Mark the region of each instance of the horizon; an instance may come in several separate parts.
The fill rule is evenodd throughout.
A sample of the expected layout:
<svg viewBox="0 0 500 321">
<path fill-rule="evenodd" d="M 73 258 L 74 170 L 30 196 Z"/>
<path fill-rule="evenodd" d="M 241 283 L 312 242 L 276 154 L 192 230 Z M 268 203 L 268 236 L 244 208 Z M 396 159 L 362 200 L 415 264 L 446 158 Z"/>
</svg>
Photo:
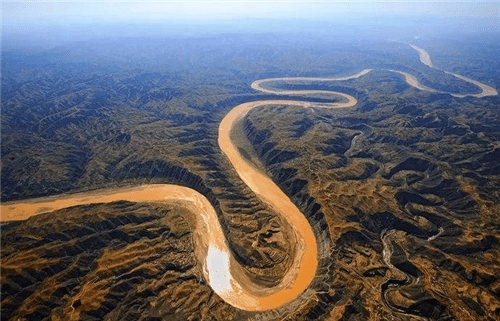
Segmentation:
<svg viewBox="0 0 500 321">
<path fill-rule="evenodd" d="M 132 2 L 7 2 L 2 4 L 2 50 L 33 45 L 49 47 L 68 42 L 137 37 L 145 38 L 150 37 L 204 37 L 223 34 L 294 34 L 340 41 L 381 39 L 406 42 L 413 39 L 462 34 L 489 33 L 497 34 L 500 29 L 500 2 L 356 2 L 352 3 L 338 2 L 290 2 Z"/>
</svg>

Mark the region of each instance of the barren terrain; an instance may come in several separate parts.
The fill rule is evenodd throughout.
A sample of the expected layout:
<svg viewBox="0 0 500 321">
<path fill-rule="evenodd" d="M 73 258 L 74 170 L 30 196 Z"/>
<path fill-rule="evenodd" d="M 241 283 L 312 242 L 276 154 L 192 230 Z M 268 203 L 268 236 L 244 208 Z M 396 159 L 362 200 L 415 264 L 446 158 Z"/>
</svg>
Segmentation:
<svg viewBox="0 0 500 321">
<path fill-rule="evenodd" d="M 115 58 L 122 70 L 99 68 L 99 61 L 72 62 L 83 58 L 69 57 L 67 66 L 55 68 L 50 63 L 29 69 L 2 68 L 2 300 L 2 319 L 116 319 L 243 320 L 250 319 L 330 320 L 383 319 L 487 320 L 500 316 L 499 205 L 499 124 L 497 92 L 490 84 L 498 82 L 441 70 L 427 71 L 432 65 L 429 54 L 419 47 L 400 49 L 402 54 L 386 57 L 387 50 L 370 52 L 379 65 L 370 65 L 366 54 L 344 47 L 353 76 L 331 77 L 349 72 L 331 67 L 331 55 L 302 51 L 324 63 L 324 70 L 308 75 L 292 63 L 298 56 L 285 51 L 273 57 L 272 41 L 260 43 L 258 54 L 272 57 L 261 62 L 236 48 L 256 46 L 251 39 L 236 39 L 221 53 L 217 40 L 198 40 L 178 47 L 154 45 L 149 54 L 169 52 L 176 61 L 158 69 L 154 57 L 135 69 Z M 460 88 L 448 88 L 434 78 L 451 74 Z M 413 64 L 415 49 L 426 64 Z M 190 52 L 175 56 L 176 49 Z M 405 82 L 391 70 L 406 76 Z"/>
</svg>

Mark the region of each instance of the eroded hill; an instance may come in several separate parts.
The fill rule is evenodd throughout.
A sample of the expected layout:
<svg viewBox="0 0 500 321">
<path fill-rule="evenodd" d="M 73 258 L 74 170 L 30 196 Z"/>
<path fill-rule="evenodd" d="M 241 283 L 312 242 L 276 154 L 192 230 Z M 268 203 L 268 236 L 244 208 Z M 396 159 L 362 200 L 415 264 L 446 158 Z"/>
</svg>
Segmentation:
<svg viewBox="0 0 500 321">
<path fill-rule="evenodd" d="M 234 320 L 287 318 L 292 320 L 343 319 L 347 320 L 425 317 L 438 320 L 476 320 L 496 318 L 500 314 L 499 225 L 499 97 L 459 98 L 445 94 L 427 93 L 411 88 L 402 77 L 382 69 L 397 69 L 414 74 L 423 84 L 452 92 L 475 92 L 469 84 L 423 67 L 411 47 L 386 43 L 375 49 L 327 44 L 325 48 L 300 48 L 289 38 L 274 51 L 276 41 L 229 36 L 218 39 L 179 40 L 166 43 L 131 42 L 111 59 L 112 44 L 98 44 L 101 55 L 86 55 L 97 47 L 83 46 L 79 53 L 68 48 L 36 53 L 5 52 L 2 62 L 2 201 L 149 183 L 172 183 L 190 187 L 204 194 L 215 207 L 234 255 L 256 282 L 271 287 L 279 282 L 290 265 L 293 252 L 288 226 L 245 186 L 217 146 L 217 128 L 226 113 L 241 102 L 289 97 L 254 92 L 249 85 L 256 79 L 296 75 L 319 76 L 345 74 L 368 67 L 377 69 L 360 78 L 337 83 L 303 84 L 282 84 L 280 88 L 333 90 L 350 94 L 359 100 L 355 109 L 333 110 L 270 106 L 251 111 L 244 121 L 244 132 L 266 172 L 307 216 L 318 238 L 320 258 L 317 276 L 301 301 L 275 311 L 254 314 L 240 311 L 223 302 L 206 284 L 194 260 L 189 221 L 174 207 L 122 202 L 72 208 L 1 225 L 2 319 L 131 319 Z M 478 69 L 490 85 L 500 84 L 479 62 L 470 61 L 469 77 Z M 331 97 L 317 96 L 312 101 L 331 101 Z M 457 70 L 464 73 L 463 62 L 457 59 Z M 146 53 L 139 58 L 132 54 L 139 49 Z M 312 97 L 294 97 L 306 101 Z"/>
</svg>

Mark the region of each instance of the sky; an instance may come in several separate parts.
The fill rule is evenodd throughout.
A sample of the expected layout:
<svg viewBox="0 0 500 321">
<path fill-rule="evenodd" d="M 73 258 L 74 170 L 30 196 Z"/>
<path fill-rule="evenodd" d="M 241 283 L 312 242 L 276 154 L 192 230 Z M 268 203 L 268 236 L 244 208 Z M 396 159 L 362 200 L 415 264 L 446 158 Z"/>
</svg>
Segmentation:
<svg viewBox="0 0 500 321">
<path fill-rule="evenodd" d="M 318 20 L 341 19 L 371 16 L 400 15 L 423 15 L 457 17 L 480 17 L 499 23 L 500 11 L 500 1 L 441 1 L 437 2 L 415 1 L 387 1 L 383 2 L 369 1 L 352 1 L 348 2 L 332 1 L 185 1 L 142 1 L 130 2 L 126 1 L 112 2 L 89 1 L 85 2 L 75 1 L 4 1 L 2 11 L 4 21 L 12 23 L 27 23 L 38 19 L 47 19 L 59 22 L 112 22 L 183 21 L 191 22 L 211 20 L 226 20 L 248 18 L 299 19 L 313 19 Z"/>
<path fill-rule="evenodd" d="M 352 1 L 348 2 L 334 1 L 295 1 L 289 0 L 255 1 L 236 0 L 228 1 L 137 1 L 133 2 L 121 1 L 20 1 L 3 0 L 0 4 L 2 8 L 2 34 L 0 41 L 2 45 L 21 45 L 26 42 L 52 44 L 65 41 L 120 37 L 169 36 L 193 37 L 227 33 L 298 33 L 317 36 L 322 32 L 329 37 L 340 38 L 340 34 L 348 38 L 354 35 L 366 34 L 368 38 L 383 34 L 392 39 L 410 36 L 418 36 L 437 32 L 453 32 L 457 31 L 498 33 L 500 29 L 500 1 L 442 1 L 436 2 L 414 1 Z"/>
</svg>

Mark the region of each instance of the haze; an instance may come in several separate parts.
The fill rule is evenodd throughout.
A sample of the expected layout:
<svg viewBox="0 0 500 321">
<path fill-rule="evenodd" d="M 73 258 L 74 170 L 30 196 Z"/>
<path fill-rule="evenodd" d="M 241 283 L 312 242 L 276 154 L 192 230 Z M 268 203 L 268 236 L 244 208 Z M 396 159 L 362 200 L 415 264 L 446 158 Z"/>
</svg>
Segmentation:
<svg viewBox="0 0 500 321">
<path fill-rule="evenodd" d="M 250 2 L 230 1 L 134 2 L 3 2 L 2 36 L 6 46 L 18 44 L 26 47 L 26 41 L 48 45 L 55 45 L 66 40 L 84 40 L 109 37 L 157 35 L 166 36 L 197 36 L 210 34 L 260 32 L 313 34 L 337 39 L 358 40 L 377 37 L 389 40 L 453 32 L 467 33 L 482 32 L 499 32 L 499 2 L 382 2 Z"/>
</svg>

